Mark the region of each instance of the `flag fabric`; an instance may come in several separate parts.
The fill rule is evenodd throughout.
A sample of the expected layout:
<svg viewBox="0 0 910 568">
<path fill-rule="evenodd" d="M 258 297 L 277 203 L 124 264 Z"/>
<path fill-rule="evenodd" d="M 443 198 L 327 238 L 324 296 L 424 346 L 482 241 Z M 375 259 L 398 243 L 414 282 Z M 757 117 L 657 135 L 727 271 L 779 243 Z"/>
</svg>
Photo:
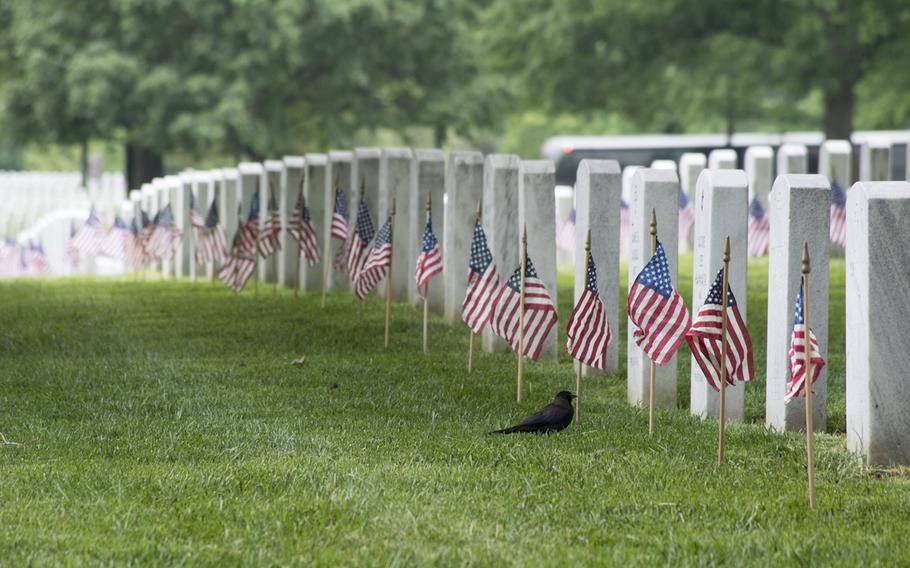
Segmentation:
<svg viewBox="0 0 910 568">
<path fill-rule="evenodd" d="M 500 286 L 499 279 L 481 222 L 477 220 L 475 226 L 469 260 L 469 272 L 466 296 L 462 305 L 462 317 L 474 334 L 479 334 L 489 321 L 492 315 L 493 302 L 498 293 Z"/>
<path fill-rule="evenodd" d="M 190 216 L 191 226 L 198 229 L 205 227 L 205 219 L 201 215 L 197 209 L 196 204 L 196 200 L 195 196 L 191 191 L 190 196 Z"/>
<path fill-rule="evenodd" d="M 288 232 L 296 241 L 299 247 L 299 253 L 301 258 L 305 258 L 310 266 L 319 262 L 320 256 L 318 245 L 317 236 L 312 224 L 308 208 L 303 205 L 302 194 L 301 194 L 294 211 L 288 223 Z"/>
<path fill-rule="evenodd" d="M 275 202 L 274 194 L 270 194 L 269 209 L 266 217 L 258 235 L 258 249 L 260 254 L 264 257 L 268 257 L 281 248 L 279 238 L 281 230 L 280 214 Z M 254 195 L 253 200 L 258 202 L 258 193 Z"/>
<path fill-rule="evenodd" d="M 792 398 L 805 395 L 805 379 L 806 375 L 805 356 L 805 336 L 806 330 L 804 318 L 804 281 L 801 279 L 795 307 L 794 322 L 789 352 L 789 369 L 791 377 L 785 396 L 785 402 L 789 403 Z M 809 328 L 810 352 L 812 371 L 811 383 L 815 382 L 826 363 L 820 352 L 815 334 Z"/>
<path fill-rule="evenodd" d="M 650 359 L 659 365 L 665 365 L 676 351 L 689 327 L 690 318 L 683 299 L 672 285 L 667 258 L 662 244 L 658 241 L 654 254 L 638 275 L 632 285 L 627 298 L 627 310 L 631 321 L 634 326 L 633 337 L 636 343 Z"/>
<path fill-rule="evenodd" d="M 582 294 L 571 313 L 567 327 L 567 338 L 566 351 L 573 358 L 588 366 L 603 370 L 606 365 L 606 357 L 607 347 L 612 337 L 612 333 L 607 316 L 606 308 L 599 295 L 596 268 L 593 256 L 588 252 L 585 286 Z"/>
<path fill-rule="evenodd" d="M 47 258 L 42 246 L 29 243 L 28 247 L 23 247 L 24 262 L 27 267 L 27 273 L 30 275 L 42 275 L 50 272 L 50 266 Z"/>
<path fill-rule="evenodd" d="M 681 186 L 679 188 L 679 216 L 678 224 L 679 232 L 679 242 L 684 243 L 689 242 L 689 236 L 695 221 L 694 207 Z"/>
<path fill-rule="evenodd" d="M 98 252 L 100 255 L 119 260 L 124 260 L 126 256 L 126 249 L 128 242 L 132 237 L 132 235 L 129 228 L 120 216 L 116 217 L 113 225 L 103 240 Z"/>
<path fill-rule="evenodd" d="M 79 252 L 86 255 L 93 255 L 97 254 L 106 236 L 105 231 L 100 219 L 97 215 L 92 205 L 88 218 L 73 237 L 74 245 Z"/>
<path fill-rule="evenodd" d="M 830 240 L 841 247 L 845 247 L 846 241 L 846 193 L 836 179 L 832 183 L 830 214 L 830 228 L 829 230 Z"/>
<path fill-rule="evenodd" d="M 213 200 L 206 217 L 200 225 L 193 222 L 197 235 L 195 256 L 197 264 L 206 264 L 224 259 L 227 246 L 225 232 L 219 221 L 219 214 L 217 200 Z"/>
<path fill-rule="evenodd" d="M 335 202 L 331 225 L 331 236 L 346 242 L 348 235 L 348 216 L 346 200 L 344 193 L 340 187 L 336 187 L 335 192 Z"/>
<path fill-rule="evenodd" d="M 251 214 L 257 214 L 246 223 L 240 225 L 233 239 L 230 254 L 218 274 L 218 278 L 224 282 L 230 288 L 236 292 L 240 292 L 256 269 L 257 257 L 258 212 L 251 210 Z"/>
<path fill-rule="evenodd" d="M 75 224 L 71 222 L 70 238 L 68 240 L 65 247 L 65 256 L 72 270 L 77 271 L 80 263 L 79 250 L 76 246 L 74 238 L 76 234 Z"/>
<path fill-rule="evenodd" d="M 556 244 L 558 249 L 568 254 L 574 259 L 576 247 L 575 243 L 576 229 L 576 210 L 573 208 L 568 217 L 558 225 L 556 235 Z"/>
<path fill-rule="evenodd" d="M 355 229 L 350 239 L 350 243 L 347 247 L 347 253 L 345 269 L 352 280 L 356 281 L 357 278 L 367 254 L 367 250 L 374 237 L 375 231 L 370 212 L 365 200 L 361 199 L 358 205 L 358 211 L 355 225 Z"/>
<path fill-rule="evenodd" d="M 430 216 L 428 216 L 425 228 L 423 235 L 422 248 L 416 262 L 415 279 L 418 292 L 421 298 L 424 298 L 424 287 L 429 280 L 436 275 L 442 272 L 443 266 L 442 261 L 442 257 L 437 239 L 434 234 L 432 228 L 432 221 Z"/>
<path fill-rule="evenodd" d="M 182 237 L 182 232 L 175 225 L 170 203 L 156 214 L 151 231 L 146 242 L 146 252 L 149 256 L 158 260 L 166 260 L 173 256 Z"/>
<path fill-rule="evenodd" d="M 750 256 L 760 257 L 765 255 L 768 249 L 770 236 L 769 230 L 770 228 L 769 220 L 766 215 L 765 210 L 758 198 L 754 197 L 751 202 L 749 208 L 748 231 L 748 251 Z"/>
<path fill-rule="evenodd" d="M 535 360 L 539 358 L 544 342 L 557 321 L 557 315 L 555 307 L 529 256 L 525 258 L 525 279 L 524 334 L 523 355 Z M 520 312 L 521 265 L 519 265 L 500 292 L 494 303 L 491 324 L 494 332 L 510 343 L 513 351 L 518 352 L 521 336 L 519 332 Z"/>
<path fill-rule="evenodd" d="M 127 266 L 135 270 L 142 268 L 145 258 L 144 246 L 141 235 L 138 218 L 134 214 L 130 227 L 130 237 L 127 241 L 125 249 L 125 256 L 124 260 Z"/>
<path fill-rule="evenodd" d="M 8 277 L 17 276 L 21 270 L 20 260 L 21 254 L 20 249 L 16 241 L 7 237 L 0 249 L 0 276 Z"/>
<path fill-rule="evenodd" d="M 723 277 L 723 268 L 718 273 L 710 289 L 704 304 L 698 311 L 686 337 L 696 362 L 702 371 L 709 385 L 716 390 L 720 389 L 720 370 L 722 323 L 723 309 L 727 315 L 726 376 L 728 384 L 733 385 L 737 381 L 751 381 L 754 375 L 752 344 L 745 323 L 741 316 L 736 300 L 728 283 L 726 308 L 722 307 Z"/>
<path fill-rule="evenodd" d="M 355 293 L 358 299 L 362 300 L 386 275 L 390 266 L 392 250 L 392 233 L 391 216 L 389 218 L 376 236 L 362 267 L 358 273 L 355 282 Z"/>
</svg>

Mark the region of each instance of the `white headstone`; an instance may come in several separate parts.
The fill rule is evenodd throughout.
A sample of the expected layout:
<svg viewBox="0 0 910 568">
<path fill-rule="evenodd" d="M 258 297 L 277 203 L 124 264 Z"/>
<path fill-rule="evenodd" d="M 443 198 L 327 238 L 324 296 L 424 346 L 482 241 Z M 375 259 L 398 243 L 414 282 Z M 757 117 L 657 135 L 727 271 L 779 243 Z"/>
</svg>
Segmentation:
<svg viewBox="0 0 910 568">
<path fill-rule="evenodd" d="M 681 187 L 688 198 L 691 200 L 694 196 L 697 181 L 700 174 L 707 167 L 707 159 L 705 155 L 701 153 L 685 153 L 680 157 L 679 164 L 679 171 Z"/>
<path fill-rule="evenodd" d="M 570 248 L 574 246 L 574 238 L 571 245 L 563 245 L 559 231 L 567 231 L 570 236 L 575 224 L 570 221 L 575 205 L 574 201 L 575 193 L 574 188 L 567 186 L 556 186 L 555 191 L 555 224 L 557 232 L 557 266 L 569 266 L 574 264 L 575 260 L 575 251 Z"/>
<path fill-rule="evenodd" d="M 327 158 L 326 154 L 305 154 L 306 174 L 304 189 L 306 204 L 317 236 L 324 231 L 323 225 L 327 208 L 331 208 L 331 203 L 326 203 L 326 176 Z M 324 265 L 325 259 L 321 258 L 319 262 L 311 266 L 305 261 L 301 262 L 301 289 L 309 291 L 322 291 L 324 276 Z"/>
<path fill-rule="evenodd" d="M 527 252 L 533 263 L 540 279 L 556 305 L 557 299 L 555 225 L 555 166 L 551 160 L 536 160 L 534 161 L 521 161 L 519 165 L 518 186 L 518 211 L 519 231 L 523 225 L 527 228 Z M 554 360 L 557 356 L 557 345 L 558 327 L 554 327 L 542 346 L 541 357 Z M 502 275 L 504 279 L 508 278 L 514 270 L 514 266 Z"/>
<path fill-rule="evenodd" d="M 240 223 L 245 225 L 248 221 L 254 196 L 256 196 L 260 203 L 259 218 L 261 219 L 265 213 L 261 208 L 261 197 L 257 197 L 257 192 L 261 192 L 265 173 L 265 169 L 262 163 L 254 162 L 243 162 L 238 165 L 239 176 L 238 187 L 238 197 L 240 204 Z M 264 264 L 263 260 L 257 253 L 257 265 Z M 258 278 L 258 270 L 253 274 L 252 278 Z"/>
<path fill-rule="evenodd" d="M 518 172 L 520 159 L 517 155 L 503 154 L 493 154 L 487 156 L 484 163 L 482 211 L 482 224 L 493 258 L 500 279 L 507 278 L 520 261 L 519 256 L 520 231 L 518 219 Z M 483 349 L 487 352 L 503 352 L 511 349 L 507 343 L 492 332 L 491 326 L 486 326 L 483 332 Z"/>
<path fill-rule="evenodd" d="M 774 178 L 773 173 L 774 166 L 773 162 L 774 154 L 773 149 L 769 146 L 752 146 L 746 149 L 744 161 L 744 168 L 748 181 L 748 198 L 750 203 L 756 197 L 766 211 L 768 204 L 768 195 L 771 189 L 771 185 Z"/>
<path fill-rule="evenodd" d="M 662 159 L 658 159 L 651 162 L 650 168 L 655 169 L 659 169 L 677 171 L 677 163 L 673 160 Z"/>
<path fill-rule="evenodd" d="M 650 232 L 650 221 L 652 209 L 656 210 L 658 238 L 665 250 L 674 287 L 678 287 L 678 204 L 679 180 L 677 174 L 671 171 L 641 168 L 633 174 L 629 208 L 628 283 L 630 287 L 639 273 L 652 256 Z M 629 325 L 627 331 L 627 372 L 628 402 L 633 405 L 647 404 L 649 393 L 650 361 L 640 348 L 635 344 L 633 336 L 634 326 Z M 677 384 L 676 355 L 665 365 L 656 368 L 655 406 L 661 408 L 675 408 Z"/>
<path fill-rule="evenodd" d="M 790 376 L 788 368 L 788 353 L 793 325 L 796 296 L 801 282 L 801 266 L 803 243 L 808 242 L 811 265 L 809 309 L 810 313 L 810 326 L 816 335 L 822 355 L 827 356 L 828 334 L 828 253 L 830 198 L 830 184 L 825 177 L 818 175 L 793 174 L 779 177 L 775 182 L 770 205 L 770 229 L 766 369 L 766 425 L 777 430 L 805 430 L 805 404 L 795 399 L 788 404 L 783 403 Z M 813 387 L 814 429 L 825 431 L 826 373 L 824 369 Z"/>
<path fill-rule="evenodd" d="M 171 201 L 171 194 L 169 184 L 165 177 L 161 177 L 152 179 L 152 184 L 157 195 L 157 207 L 156 212 L 163 210 Z M 162 277 L 167 278 L 173 276 L 174 257 L 163 260 L 158 263 Z M 173 205 L 171 208 L 173 214 Z"/>
<path fill-rule="evenodd" d="M 576 181 L 576 261 L 574 275 L 574 301 L 578 301 L 584 291 L 585 279 L 585 265 L 584 252 L 588 229 L 591 229 L 591 254 L 596 265 L 598 290 L 605 307 L 613 337 L 608 345 L 605 372 L 613 375 L 618 369 L 618 354 L 620 319 L 618 302 L 619 290 L 619 226 L 616 221 L 619 217 L 621 186 L 621 172 L 618 162 L 614 160 L 596 160 L 584 159 L 579 164 Z M 596 370 L 586 366 L 583 374 L 590 375 Z"/>
<path fill-rule="evenodd" d="M 351 168 L 351 218 L 356 221 L 356 215 L 359 204 L 361 189 L 363 189 L 364 199 L 369 209 L 372 220 L 377 231 L 385 220 L 378 221 L 379 193 L 379 180 L 380 150 L 375 148 L 355 148 Z"/>
<path fill-rule="evenodd" d="M 332 259 L 343 244 L 340 240 L 331 238 L 331 226 L 335 202 L 335 192 L 336 188 L 340 189 L 344 197 L 348 214 L 349 226 L 355 212 L 350 207 L 352 200 L 351 172 L 353 153 L 349 151 L 336 151 L 329 151 L 326 167 L 326 195 L 325 200 L 326 206 L 320 245 L 322 255 L 325 250 L 325 243 L 329 241 L 329 259 Z M 332 265 L 331 260 L 327 260 L 329 264 L 329 276 L 328 285 L 330 289 L 347 289 L 350 284 L 350 280 L 344 272 L 336 270 Z"/>
<path fill-rule="evenodd" d="M 621 199 L 628 204 L 631 199 L 631 194 L 632 178 L 637 170 L 644 166 L 632 165 L 624 167 L 622 171 L 622 190 Z"/>
<path fill-rule="evenodd" d="M 185 172 L 177 176 L 168 176 L 164 179 L 169 182 L 171 193 L 171 203 L 175 223 L 182 233 L 181 239 L 175 253 L 173 266 L 176 278 L 191 277 L 195 276 L 195 264 L 192 260 L 192 247 L 193 233 L 190 214 L 190 201 L 196 173 L 190 172 Z"/>
<path fill-rule="evenodd" d="M 747 249 L 748 183 L 746 173 L 742 170 L 716 170 L 706 169 L 699 177 L 694 198 L 695 210 L 693 282 L 690 312 L 694 316 L 703 305 L 718 272 L 722 269 L 725 238 L 730 236 L 731 250 L 728 277 L 729 285 L 737 301 L 742 320 L 747 321 Z M 719 413 L 719 392 L 712 388 L 693 357 L 690 370 L 690 410 L 693 415 L 704 417 L 717 417 Z M 725 416 L 728 421 L 740 422 L 744 420 L 744 384 L 739 382 L 734 386 L 728 385 L 725 392 Z"/>
<path fill-rule="evenodd" d="M 410 177 L 411 182 L 408 231 L 412 236 L 410 243 L 410 250 L 407 254 L 408 266 L 408 296 L 413 306 L 422 305 L 422 301 L 419 296 L 414 276 L 416 271 L 416 261 L 422 249 L 422 237 L 426 221 L 426 204 L 427 194 L 431 196 L 433 230 L 441 251 L 445 225 L 444 207 L 445 185 L 445 155 L 443 151 L 434 149 L 419 149 L 414 151 Z M 444 277 L 440 274 L 430 280 L 429 287 L 429 309 L 442 315 L 444 309 Z M 445 251 L 443 251 L 443 262 L 445 262 Z"/>
<path fill-rule="evenodd" d="M 408 272 L 414 261 L 409 258 L 412 241 L 417 238 L 411 231 L 410 223 L 411 219 L 411 165 L 413 154 L 409 148 L 383 148 L 380 160 L 379 203 L 379 220 L 377 227 L 381 226 L 389 216 L 393 198 L 396 205 L 396 214 L 393 231 L 393 258 L 391 275 L 392 299 L 398 301 L 408 301 L 409 280 L 413 279 L 413 272 Z"/>
<path fill-rule="evenodd" d="M 197 211 L 204 220 L 207 217 L 213 197 L 213 185 L 214 177 L 210 171 L 200 171 L 195 173 L 194 186 L 194 203 Z M 196 230 L 192 229 L 191 241 L 192 243 L 192 261 L 196 276 L 211 279 L 213 271 L 213 264 L 197 265 L 195 262 L 195 255 L 198 244 L 197 239 Z"/>
<path fill-rule="evenodd" d="M 219 203 L 219 218 L 221 223 L 225 230 L 226 238 L 226 242 L 228 249 L 227 253 L 229 254 L 233 239 L 238 228 L 240 206 L 239 183 L 239 170 L 236 168 L 223 168 L 221 172 L 222 183 L 220 188 Z"/>
<path fill-rule="evenodd" d="M 861 147 L 859 170 L 859 177 L 860 181 L 888 181 L 890 178 L 889 168 L 891 147 L 889 142 L 876 140 L 877 141 L 864 142 Z"/>
<path fill-rule="evenodd" d="M 261 231 L 266 223 L 270 210 L 270 202 L 274 199 L 275 206 L 279 206 L 280 183 L 284 166 L 282 160 L 267 160 L 263 162 L 264 170 L 259 192 L 260 206 L 259 226 Z M 281 254 L 277 251 L 268 257 L 260 259 L 258 272 L 260 280 L 264 282 L 276 282 L 278 270 L 277 265 Z"/>
<path fill-rule="evenodd" d="M 843 140 L 827 140 L 822 143 L 819 152 L 818 169 L 818 173 L 826 177 L 832 184 L 837 181 L 845 191 L 852 182 L 852 145 L 849 141 Z"/>
<path fill-rule="evenodd" d="M 910 317 L 910 294 L 906 288 L 910 254 L 910 185 L 906 182 L 858 182 L 848 191 L 846 265 L 846 410 L 847 448 L 858 454 L 870 465 L 910 465 L 910 351 L 907 340 Z"/>
<path fill-rule="evenodd" d="M 468 272 L 468 262 L 475 218 L 477 202 L 481 199 L 483 190 L 483 155 L 479 152 L 466 151 L 449 153 L 446 175 L 446 202 L 444 211 L 445 229 L 443 240 L 443 250 L 445 255 L 444 286 L 445 302 L 444 319 L 449 325 L 462 322 L 461 307 L 466 291 Z"/>
<path fill-rule="evenodd" d="M 709 154 L 708 159 L 708 169 L 737 169 L 738 158 L 735 150 L 726 148 L 712 150 Z"/>
<path fill-rule="evenodd" d="M 142 206 L 146 213 L 150 222 L 153 220 L 158 210 L 158 192 L 156 186 L 152 183 L 144 183 L 141 188 L 142 196 Z M 157 271 L 159 268 L 157 261 L 150 261 L 148 264 L 148 268 L 153 271 Z M 80 226 L 77 223 L 77 228 Z"/>
<path fill-rule="evenodd" d="M 806 146 L 802 144 L 787 143 L 780 146 L 777 155 L 777 176 L 788 174 L 803 174 L 808 173 L 808 151 Z"/>
<path fill-rule="evenodd" d="M 295 239 L 287 230 L 290 219 L 296 209 L 298 200 L 304 189 L 306 161 L 303 156 L 284 156 L 279 187 L 278 204 L 281 215 L 281 221 L 283 229 L 279 237 L 282 249 L 279 253 L 278 274 L 278 283 L 293 289 L 297 285 L 300 274 L 300 265 L 307 262 L 299 257 L 299 247 Z"/>
</svg>

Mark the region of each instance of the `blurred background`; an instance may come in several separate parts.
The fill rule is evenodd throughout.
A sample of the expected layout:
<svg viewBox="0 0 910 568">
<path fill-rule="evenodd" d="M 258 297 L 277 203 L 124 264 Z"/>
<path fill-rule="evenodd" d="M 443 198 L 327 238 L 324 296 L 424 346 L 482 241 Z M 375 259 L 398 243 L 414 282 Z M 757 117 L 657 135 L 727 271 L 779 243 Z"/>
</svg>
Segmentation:
<svg viewBox="0 0 910 568">
<path fill-rule="evenodd" d="M 554 135 L 594 135 L 712 133 L 731 144 L 736 133 L 808 132 L 819 138 L 848 139 L 855 130 L 905 130 L 910 122 L 910 3 L 905 0 L 651 0 L 643 3 L 624 0 L 181 0 L 3 0 L 0 4 L 0 170 L 123 171 L 130 189 L 165 173 L 334 148 L 393 145 L 517 153 L 525 159 L 546 155 L 545 142 Z M 549 152 L 572 153 L 572 143 L 552 142 Z"/>
</svg>

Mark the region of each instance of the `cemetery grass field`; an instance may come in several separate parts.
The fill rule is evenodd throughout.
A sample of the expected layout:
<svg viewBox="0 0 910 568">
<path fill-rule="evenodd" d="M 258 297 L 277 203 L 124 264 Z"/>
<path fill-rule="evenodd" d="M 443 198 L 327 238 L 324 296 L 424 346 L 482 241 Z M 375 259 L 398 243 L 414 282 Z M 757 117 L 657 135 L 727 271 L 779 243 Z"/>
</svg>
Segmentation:
<svg viewBox="0 0 910 568">
<path fill-rule="evenodd" d="M 362 324 L 350 293 L 333 293 L 322 311 L 317 294 L 299 297 L 263 286 L 236 296 L 219 284 L 122 279 L 0 282 L 0 429 L 10 443 L 0 447 L 0 565 L 105 564 L 495 565 L 562 566 L 575 564 L 890 565 L 910 562 L 910 475 L 907 470 L 870 470 L 859 467 L 844 449 L 844 262 L 832 260 L 830 322 L 828 433 L 817 437 L 818 511 L 806 510 L 804 434 L 772 434 L 763 426 L 766 262 L 750 262 L 748 314 L 759 380 L 747 386 L 747 424 L 727 428 L 727 464 L 715 465 L 717 425 L 688 415 L 688 350 L 680 358 L 679 410 L 658 412 L 656 435 L 647 436 L 647 412 L 627 406 L 624 375 L 587 380 L 582 423 L 554 436 L 490 436 L 487 431 L 506 426 L 546 403 L 560 388 L 575 389 L 569 359 L 526 365 L 525 405 L 515 405 L 515 358 L 507 354 L 477 354 L 475 375 L 466 375 L 467 328 L 431 321 L 431 357 L 420 357 L 420 313 L 406 305 L 394 305 L 392 348 L 382 350 L 382 301 L 369 297 Z M 561 345 L 570 303 L 570 276 L 563 273 L 559 292 Z M 681 273 L 682 294 L 690 302 L 691 273 Z M 625 341 L 624 320 L 616 336 Z"/>
</svg>

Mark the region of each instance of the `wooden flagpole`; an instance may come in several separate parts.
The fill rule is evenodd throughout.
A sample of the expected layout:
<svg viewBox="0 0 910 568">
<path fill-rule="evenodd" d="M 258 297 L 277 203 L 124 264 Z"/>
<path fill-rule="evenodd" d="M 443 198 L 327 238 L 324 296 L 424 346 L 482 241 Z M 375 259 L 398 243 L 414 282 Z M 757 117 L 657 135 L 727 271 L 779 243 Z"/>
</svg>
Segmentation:
<svg viewBox="0 0 910 568">
<path fill-rule="evenodd" d="M 650 362 L 649 387 L 649 434 L 653 434 L 655 430 L 655 401 L 656 379 L 656 365 L 652 358 Z M 657 240 L 657 230 L 656 209 L 652 208 L 650 223 L 651 249 L 652 256 L 656 252 Z"/>
<path fill-rule="evenodd" d="M 724 457 L 725 409 L 725 394 L 727 378 L 726 362 L 727 354 L 727 339 L 728 321 L 727 317 L 728 285 L 728 275 L 730 256 L 730 238 L 728 234 L 725 240 L 723 259 L 723 268 L 721 310 L 721 342 L 720 349 L 721 353 L 720 366 L 719 419 L 717 464 L 722 464 Z"/>
<path fill-rule="evenodd" d="M 429 282 L 428 280 L 424 286 L 423 295 L 423 353 L 425 357 L 428 356 L 428 304 Z M 429 222 L 431 215 L 432 204 L 430 191 L 427 193 L 426 212 L 427 223 Z"/>
<path fill-rule="evenodd" d="M 294 289 L 295 297 L 299 297 L 301 282 L 300 272 L 301 268 L 301 263 L 302 245 L 297 241 L 296 246 L 297 252 L 295 260 L 295 282 Z M 306 198 L 304 194 L 304 184 L 305 174 L 301 174 L 301 179 L 299 188 L 298 201 L 301 207 L 301 215 L 303 210 L 306 206 Z"/>
<path fill-rule="evenodd" d="M 365 197 L 365 178 L 361 177 L 360 191 L 359 195 L 358 210 L 355 214 L 355 231 L 356 227 L 357 216 L 359 216 L 359 202 L 363 201 Z M 363 317 L 363 299 L 358 300 L 358 321 L 362 323 Z M 352 287 L 356 296 L 356 279 L 357 273 L 353 274 L 350 274 L 351 282 Z"/>
<path fill-rule="evenodd" d="M 323 259 L 324 267 L 323 282 L 321 302 L 321 307 L 325 308 L 326 297 L 331 264 L 329 261 L 331 250 L 331 228 L 333 224 L 334 215 L 337 205 L 337 197 L 338 177 L 336 175 L 333 181 L 332 194 L 332 205 L 330 222 L 326 228 L 324 236 L 325 239 Z"/>
<path fill-rule="evenodd" d="M 213 202 L 217 209 L 218 197 L 220 188 L 217 180 L 213 182 Z M 209 264 L 212 270 L 211 273 L 211 286 L 215 287 L 216 275 L 217 270 L 215 269 L 217 265 L 215 260 L 212 260 Z M 219 216 L 219 224 L 221 220 Z M 219 210 L 219 215 L 222 214 Z"/>
<path fill-rule="evenodd" d="M 277 295 L 278 282 L 277 271 L 277 261 L 278 249 L 272 251 L 270 262 L 272 269 L 274 281 L 273 286 L 273 296 Z M 268 213 L 270 219 L 271 217 L 271 205 L 274 201 L 275 194 L 274 193 L 274 185 L 270 174 L 267 170 L 266 173 L 268 184 L 269 197 L 268 204 Z"/>
<path fill-rule="evenodd" d="M 576 361 L 576 390 L 575 421 L 576 423 L 580 422 L 582 398 L 582 365 L 581 361 Z M 584 279 L 583 286 L 586 286 L 587 278 L 587 274 L 589 267 L 589 258 L 591 246 L 591 231 L 589 227 L 587 232 L 585 250 L 585 255 L 583 277 Z"/>
<path fill-rule="evenodd" d="M 524 328 L 525 318 L 524 312 L 525 302 L 525 291 L 526 281 L 525 280 L 527 252 L 527 236 L 526 227 L 524 224 L 522 229 L 521 252 L 520 286 L 519 305 L 519 338 L 517 354 L 517 403 L 522 404 L 523 355 L 525 330 Z"/>
<path fill-rule="evenodd" d="M 468 363 L 468 374 L 472 374 L 473 368 L 473 361 L 474 339 L 475 335 L 473 331 L 469 325 L 469 340 Z M 481 201 L 478 201 L 476 208 L 475 221 L 478 222 L 481 220 Z"/>
<path fill-rule="evenodd" d="M 810 262 L 807 242 L 804 242 L 802 261 L 803 289 L 804 352 L 805 371 L 804 380 L 805 401 L 807 448 L 807 465 L 808 483 L 809 505 L 810 509 L 815 509 L 816 504 L 815 495 L 814 448 L 813 415 L 813 409 L 811 388 L 812 384 L 812 371 L 811 346 L 809 326 L 809 284 Z"/>
<path fill-rule="evenodd" d="M 392 283 L 392 277 L 394 246 L 394 226 L 396 211 L 395 199 L 393 197 L 391 206 L 390 223 L 390 231 L 389 242 L 390 246 L 388 272 L 387 271 L 386 286 L 385 313 L 385 324 L 384 347 L 388 349 L 390 332 L 391 299 Z"/>
</svg>

